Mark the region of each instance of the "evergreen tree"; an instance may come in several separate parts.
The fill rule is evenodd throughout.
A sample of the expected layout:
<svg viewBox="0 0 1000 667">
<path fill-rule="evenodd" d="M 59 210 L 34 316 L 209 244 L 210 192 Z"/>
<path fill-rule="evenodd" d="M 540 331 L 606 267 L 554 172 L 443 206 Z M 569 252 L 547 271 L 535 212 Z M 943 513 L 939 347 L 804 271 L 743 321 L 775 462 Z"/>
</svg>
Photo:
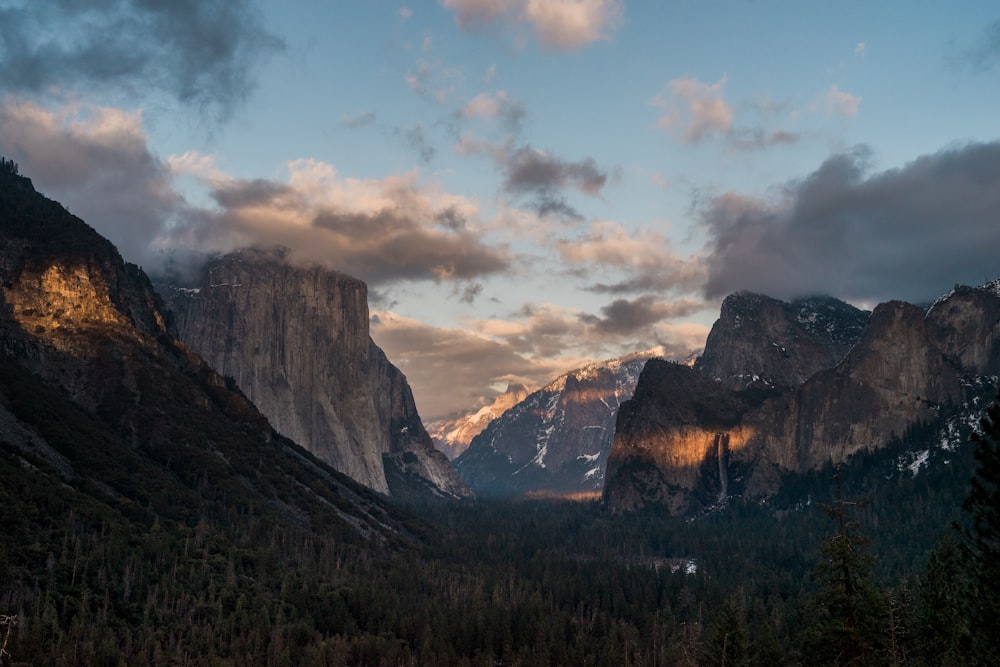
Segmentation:
<svg viewBox="0 0 1000 667">
<path fill-rule="evenodd" d="M 970 490 L 963 505 L 969 520 L 963 531 L 965 548 L 969 558 L 970 585 L 966 599 L 969 627 L 972 634 L 973 652 L 983 664 L 996 664 L 996 639 L 1000 634 L 1000 396 L 998 394 L 980 421 L 980 430 L 972 434 L 975 450 L 976 471 L 971 481 Z"/>
<path fill-rule="evenodd" d="M 861 503 L 843 500 L 839 468 L 835 474 L 837 495 L 834 504 L 822 506 L 827 513 L 837 524 L 837 533 L 825 540 L 821 546 L 821 559 L 816 569 L 816 574 L 820 587 L 812 601 L 813 621 L 806 633 L 804 651 L 809 663 L 817 665 L 840 665 L 853 667 L 884 664 L 886 602 L 872 584 L 871 573 L 875 560 L 868 550 L 869 539 L 860 530 L 860 522 L 849 515 L 849 508 Z"/>
<path fill-rule="evenodd" d="M 918 661 L 927 665 L 951 665 L 960 666 L 970 664 L 971 633 L 965 609 L 965 602 L 968 598 L 970 579 L 968 575 L 966 555 L 961 546 L 952 536 L 946 536 L 935 547 L 929 556 L 927 566 L 918 586 L 919 602 L 913 623 Z"/>
</svg>

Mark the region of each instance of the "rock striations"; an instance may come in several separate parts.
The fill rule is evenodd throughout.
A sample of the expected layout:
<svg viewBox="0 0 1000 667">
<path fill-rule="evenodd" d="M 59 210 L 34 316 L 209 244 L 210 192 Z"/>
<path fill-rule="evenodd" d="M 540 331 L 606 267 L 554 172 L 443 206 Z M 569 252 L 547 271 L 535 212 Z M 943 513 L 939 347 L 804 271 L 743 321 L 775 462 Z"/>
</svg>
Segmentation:
<svg viewBox="0 0 1000 667">
<path fill-rule="evenodd" d="M 706 509 L 731 494 L 765 498 L 777 490 L 785 473 L 810 471 L 830 462 L 840 463 L 858 451 L 878 449 L 918 424 L 934 422 L 945 408 L 967 401 L 970 388 L 1000 373 L 1000 296 L 992 284 L 981 288 L 961 287 L 936 302 L 928 311 L 908 303 L 890 302 L 879 305 L 859 330 L 860 315 L 845 304 L 837 305 L 826 299 L 786 304 L 759 295 L 739 294 L 728 298 L 695 371 L 661 363 L 650 363 L 641 376 L 634 398 L 621 407 L 603 497 L 614 509 L 629 510 L 656 504 L 678 514 Z M 825 314 L 833 314 L 826 323 L 803 333 L 795 323 L 822 323 Z"/>
<path fill-rule="evenodd" d="M 598 493 L 603 485 L 605 468 L 614 433 L 615 418 L 620 404 L 631 396 L 642 368 L 651 354 L 642 354 L 591 365 L 563 375 L 545 387 L 532 393 L 490 423 L 472 442 L 466 451 L 455 460 L 456 469 L 479 495 L 510 496 L 528 493 L 557 494 Z"/>
<path fill-rule="evenodd" d="M 397 496 L 429 494 L 462 497 L 470 493 L 442 453 L 436 451 L 420 419 L 407 380 L 370 338 L 366 284 L 357 279 L 321 268 L 296 268 L 284 262 L 281 251 L 244 250 L 214 259 L 205 267 L 199 284 L 191 288 L 159 286 L 175 313 L 179 337 L 221 374 L 233 378 L 239 387 L 269 419 L 276 429 L 340 471 L 375 490 Z"/>
</svg>

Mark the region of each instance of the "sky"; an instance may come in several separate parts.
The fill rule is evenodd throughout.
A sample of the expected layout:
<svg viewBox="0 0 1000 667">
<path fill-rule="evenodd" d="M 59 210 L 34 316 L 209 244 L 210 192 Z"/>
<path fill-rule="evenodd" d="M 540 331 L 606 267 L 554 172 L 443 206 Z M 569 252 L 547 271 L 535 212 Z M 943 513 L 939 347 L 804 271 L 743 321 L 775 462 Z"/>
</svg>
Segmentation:
<svg viewBox="0 0 1000 667">
<path fill-rule="evenodd" d="M 892 298 L 926 303 L 958 284 L 981 284 L 1000 275 L 1000 8 L 992 2 L 733 0 L 639 2 L 635 0 L 176 0 L 0 0 L 0 154 L 15 161 L 41 192 L 59 201 L 116 244 L 124 258 L 154 273 L 183 277 L 200 254 L 280 244 L 296 264 L 319 264 L 359 277 L 368 283 L 372 337 L 407 376 L 424 421 L 474 411 L 513 381 L 536 386 L 588 362 L 651 349 L 679 359 L 700 349 L 726 294 L 745 289 L 784 299 L 826 293 L 867 308 Z"/>
</svg>

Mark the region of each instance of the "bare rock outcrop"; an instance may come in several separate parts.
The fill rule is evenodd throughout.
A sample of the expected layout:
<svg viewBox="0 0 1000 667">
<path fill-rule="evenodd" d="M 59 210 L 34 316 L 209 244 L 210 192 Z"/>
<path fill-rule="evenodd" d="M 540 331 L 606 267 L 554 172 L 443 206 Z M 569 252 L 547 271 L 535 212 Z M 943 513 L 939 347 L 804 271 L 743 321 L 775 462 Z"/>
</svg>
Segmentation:
<svg viewBox="0 0 1000 667">
<path fill-rule="evenodd" d="M 193 288 L 159 287 L 174 309 L 179 337 L 221 374 L 230 377 L 281 432 L 341 472 L 382 493 L 393 493 L 385 467 L 400 468 L 406 459 L 406 470 L 431 483 L 426 487 L 439 495 L 462 496 L 470 493 L 444 456 L 435 450 L 417 412 L 411 390 L 402 373 L 390 363 L 370 338 L 366 284 L 352 277 L 317 267 L 297 268 L 284 262 L 281 251 L 244 250 L 212 260 L 205 268 L 201 282 Z M 393 474 L 397 483 L 408 477 Z"/>
</svg>

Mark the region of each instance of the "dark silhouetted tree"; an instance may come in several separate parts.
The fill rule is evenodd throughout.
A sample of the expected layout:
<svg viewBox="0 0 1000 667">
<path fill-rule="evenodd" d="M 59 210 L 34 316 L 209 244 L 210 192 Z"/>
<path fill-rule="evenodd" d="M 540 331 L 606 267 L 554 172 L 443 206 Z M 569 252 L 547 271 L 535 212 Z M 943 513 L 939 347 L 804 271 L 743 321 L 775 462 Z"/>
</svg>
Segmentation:
<svg viewBox="0 0 1000 667">
<path fill-rule="evenodd" d="M 969 628 L 972 636 L 972 649 L 981 664 L 996 664 L 996 639 L 1000 634 L 1000 396 L 998 394 L 979 422 L 979 431 L 973 432 L 972 439 L 976 447 L 974 452 L 976 468 L 963 508 L 969 520 L 962 530 L 965 548 L 969 559 L 970 586 L 966 596 Z"/>
<path fill-rule="evenodd" d="M 851 516 L 851 509 L 861 503 L 843 500 L 839 468 L 835 476 L 837 493 L 835 502 L 822 507 L 837 524 L 837 532 L 821 544 L 821 558 L 816 570 L 819 588 L 811 603 L 813 613 L 812 622 L 805 635 L 804 650 L 809 664 L 855 666 L 885 664 L 886 642 L 885 624 L 887 603 L 872 584 L 871 573 L 876 558 L 868 551 L 869 538 L 860 531 L 860 522 Z"/>
</svg>

